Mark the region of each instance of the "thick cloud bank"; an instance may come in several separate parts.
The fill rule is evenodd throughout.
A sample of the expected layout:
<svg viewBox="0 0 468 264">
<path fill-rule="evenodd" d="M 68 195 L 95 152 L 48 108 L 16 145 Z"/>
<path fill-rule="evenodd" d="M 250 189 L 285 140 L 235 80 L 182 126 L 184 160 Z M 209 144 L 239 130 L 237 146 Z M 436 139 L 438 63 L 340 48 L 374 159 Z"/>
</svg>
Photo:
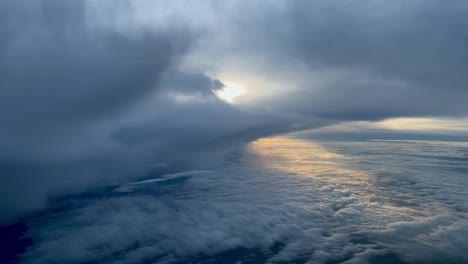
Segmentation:
<svg viewBox="0 0 468 264">
<path fill-rule="evenodd" d="M 85 3 L 77 1 L 5 1 L 0 4 L 2 14 L 0 20 L 2 37 L 0 43 L 0 121 L 2 128 L 0 134 L 0 145 L 2 149 L 0 156 L 1 189 L 0 210 L 3 219 L 13 213 L 41 206 L 45 201 L 45 196 L 52 194 L 59 189 L 79 189 L 81 184 L 94 180 L 98 168 L 125 154 L 119 154 L 108 158 L 106 153 L 116 147 L 106 138 L 112 118 L 125 111 L 152 90 L 165 72 L 184 49 L 174 36 L 177 32 L 134 32 L 127 34 L 93 24 L 95 18 L 86 16 Z"/>
<path fill-rule="evenodd" d="M 189 4 L 184 1 L 11 1 L 0 2 L 0 220 L 6 221 L 31 210 L 44 207 L 49 199 L 60 195 L 79 192 L 94 184 L 123 181 L 131 177 L 143 177 L 156 171 L 172 171 L 180 169 L 201 169 L 224 157 L 226 153 L 260 137 L 297 130 L 317 127 L 346 120 L 376 120 L 398 116 L 461 116 L 467 114 L 467 36 L 465 32 L 467 3 L 460 1 L 413 1 L 352 3 L 348 1 L 284 1 L 280 2 L 210 1 Z M 244 104 L 230 105 L 216 97 L 214 91 L 223 87 L 223 81 L 216 78 L 234 70 L 253 78 L 258 87 L 250 87 L 255 100 L 246 95 Z"/>
</svg>

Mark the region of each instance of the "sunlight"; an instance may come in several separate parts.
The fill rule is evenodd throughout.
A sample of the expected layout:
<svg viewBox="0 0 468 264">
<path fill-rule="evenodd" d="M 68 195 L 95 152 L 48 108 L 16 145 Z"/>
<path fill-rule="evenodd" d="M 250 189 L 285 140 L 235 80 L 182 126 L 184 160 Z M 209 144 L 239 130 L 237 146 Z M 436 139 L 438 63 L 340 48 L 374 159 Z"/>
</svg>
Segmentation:
<svg viewBox="0 0 468 264">
<path fill-rule="evenodd" d="M 320 144 L 309 141 L 279 137 L 265 138 L 253 142 L 249 146 L 249 150 L 258 160 L 263 167 L 279 171 L 290 173 L 297 176 L 307 178 L 314 178 L 316 182 L 323 183 L 340 185 L 345 183 L 354 184 L 366 184 L 369 180 L 370 175 L 364 171 L 357 170 L 342 166 L 345 160 L 351 159 L 349 157 L 332 152 Z"/>
<path fill-rule="evenodd" d="M 216 96 L 221 99 L 229 103 L 235 103 L 234 99 L 245 94 L 247 90 L 244 86 L 238 83 L 232 82 L 224 82 L 224 87 L 220 89 L 215 91 Z"/>
</svg>

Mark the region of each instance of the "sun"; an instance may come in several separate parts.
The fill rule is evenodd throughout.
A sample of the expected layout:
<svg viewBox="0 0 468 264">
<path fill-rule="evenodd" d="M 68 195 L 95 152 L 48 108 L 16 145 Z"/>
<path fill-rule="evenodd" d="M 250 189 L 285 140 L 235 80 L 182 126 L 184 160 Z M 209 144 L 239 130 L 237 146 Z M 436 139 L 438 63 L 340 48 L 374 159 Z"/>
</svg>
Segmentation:
<svg viewBox="0 0 468 264">
<path fill-rule="evenodd" d="M 247 90 L 244 86 L 238 83 L 232 82 L 224 82 L 224 86 L 220 89 L 215 91 L 216 96 L 221 99 L 229 103 L 235 103 L 235 98 L 245 94 Z"/>
</svg>

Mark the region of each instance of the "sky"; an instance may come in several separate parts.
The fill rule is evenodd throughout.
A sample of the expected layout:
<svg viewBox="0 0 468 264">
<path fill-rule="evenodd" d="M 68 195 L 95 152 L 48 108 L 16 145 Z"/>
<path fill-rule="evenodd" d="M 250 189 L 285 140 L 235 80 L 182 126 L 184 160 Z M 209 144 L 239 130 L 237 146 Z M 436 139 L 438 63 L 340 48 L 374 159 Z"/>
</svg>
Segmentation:
<svg viewBox="0 0 468 264">
<path fill-rule="evenodd" d="M 466 30 L 468 5 L 467 1 L 321 1 L 138 1 L 7 0 L 0 4 L 0 222 L 9 223 L 35 210 L 45 208 L 53 197 L 78 193 L 92 186 L 130 180 L 155 171 L 177 172 L 184 169 L 199 170 L 219 162 L 230 153 L 260 138 L 294 132 L 334 129 L 338 131 L 398 131 L 452 135 L 467 135 L 468 101 L 468 34 Z"/>
</svg>

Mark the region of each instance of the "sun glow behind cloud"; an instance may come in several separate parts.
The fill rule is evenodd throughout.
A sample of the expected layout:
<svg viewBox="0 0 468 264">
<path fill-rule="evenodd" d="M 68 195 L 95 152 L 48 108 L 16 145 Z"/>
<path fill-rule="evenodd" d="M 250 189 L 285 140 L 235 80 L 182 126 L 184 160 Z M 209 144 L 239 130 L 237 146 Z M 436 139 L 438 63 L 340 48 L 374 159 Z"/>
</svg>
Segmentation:
<svg viewBox="0 0 468 264">
<path fill-rule="evenodd" d="M 238 83 L 232 82 L 224 82 L 224 87 L 220 89 L 215 91 L 216 96 L 221 99 L 229 103 L 235 103 L 235 99 L 247 93 L 247 89 L 242 85 Z"/>
</svg>

